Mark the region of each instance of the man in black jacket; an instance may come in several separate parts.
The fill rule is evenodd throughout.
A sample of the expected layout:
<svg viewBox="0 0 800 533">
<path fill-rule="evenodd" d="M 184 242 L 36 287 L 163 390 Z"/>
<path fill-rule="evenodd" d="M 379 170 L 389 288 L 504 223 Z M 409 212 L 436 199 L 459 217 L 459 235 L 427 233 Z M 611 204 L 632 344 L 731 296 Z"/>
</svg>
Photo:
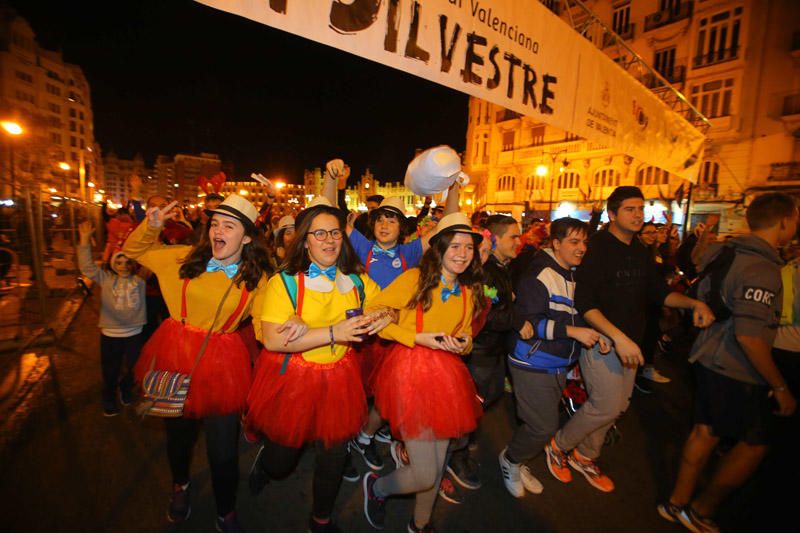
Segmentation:
<svg viewBox="0 0 800 533">
<path fill-rule="evenodd" d="M 518 315 L 513 306 L 513 291 L 508 265 L 516 255 L 520 242 L 520 225 L 513 217 L 502 215 L 493 215 L 487 219 L 486 224 L 492 243 L 492 253 L 483 267 L 485 274 L 485 295 L 492 300 L 485 324 L 474 339 L 472 351 L 466 361 L 485 409 L 502 396 L 506 372 L 505 361 L 512 332 L 518 332 L 521 338 L 528 339 L 533 335 L 533 326 Z M 446 473 L 464 488 L 475 489 L 480 487 L 476 464 L 470 457 L 465 442 L 454 451 Z M 439 494 L 447 500 L 456 503 L 450 496 L 441 489 Z"/>
</svg>

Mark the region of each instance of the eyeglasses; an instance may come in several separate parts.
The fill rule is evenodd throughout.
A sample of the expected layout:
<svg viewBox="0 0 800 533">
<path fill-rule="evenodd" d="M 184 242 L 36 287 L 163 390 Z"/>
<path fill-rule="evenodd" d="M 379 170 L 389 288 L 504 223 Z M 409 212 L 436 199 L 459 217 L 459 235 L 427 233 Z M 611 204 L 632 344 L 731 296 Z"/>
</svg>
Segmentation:
<svg viewBox="0 0 800 533">
<path fill-rule="evenodd" d="M 342 230 L 337 228 L 338 229 L 329 230 L 319 229 L 312 232 L 307 232 L 307 234 L 312 234 L 317 241 L 323 241 L 327 240 L 329 234 L 333 240 L 341 240 L 343 236 Z"/>
</svg>

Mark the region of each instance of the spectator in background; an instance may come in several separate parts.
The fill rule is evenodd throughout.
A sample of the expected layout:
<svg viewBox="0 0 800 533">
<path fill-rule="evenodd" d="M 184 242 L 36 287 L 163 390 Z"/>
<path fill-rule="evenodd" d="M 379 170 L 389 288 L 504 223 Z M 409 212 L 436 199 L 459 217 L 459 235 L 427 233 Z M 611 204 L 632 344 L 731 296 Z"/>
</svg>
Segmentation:
<svg viewBox="0 0 800 533">
<path fill-rule="evenodd" d="M 222 195 L 215 193 L 209 193 L 204 198 L 202 208 L 197 210 L 198 217 L 191 223 L 192 229 L 191 244 L 195 244 L 199 243 L 201 237 L 206 231 L 206 225 L 209 219 L 209 217 L 206 211 L 215 209 L 221 204 L 224 199 Z M 166 200 L 164 200 L 164 205 L 166 205 Z M 148 201 L 148 208 L 150 206 Z"/>
<path fill-rule="evenodd" d="M 374 239 L 374 236 L 369 231 L 369 213 L 378 208 L 385 198 L 381 195 L 373 195 L 366 198 L 367 213 L 361 213 L 356 219 L 353 225 L 363 235 L 368 239 Z M 345 165 L 344 173 L 346 173 L 349 177 L 349 166 Z"/>
<path fill-rule="evenodd" d="M 106 233 L 107 237 L 106 244 L 101 260 L 105 263 L 109 261 L 113 252 L 122 247 L 123 243 L 134 227 L 133 220 L 126 210 L 122 209 L 118 209 L 112 217 L 108 221 L 106 225 Z"/>
</svg>

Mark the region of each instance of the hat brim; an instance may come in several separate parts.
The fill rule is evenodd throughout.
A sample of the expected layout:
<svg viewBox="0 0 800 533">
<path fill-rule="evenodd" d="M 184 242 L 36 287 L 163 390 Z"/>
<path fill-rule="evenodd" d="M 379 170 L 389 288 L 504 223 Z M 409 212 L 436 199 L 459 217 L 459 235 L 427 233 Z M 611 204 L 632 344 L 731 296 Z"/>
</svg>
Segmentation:
<svg viewBox="0 0 800 533">
<path fill-rule="evenodd" d="M 483 236 L 479 233 L 476 232 L 469 226 L 461 224 L 457 224 L 444 229 L 432 236 L 429 241 L 430 244 L 434 244 L 442 235 L 453 233 L 462 233 L 470 235 L 473 239 L 475 246 L 479 245 L 483 241 Z"/>
<path fill-rule="evenodd" d="M 387 211 L 400 217 L 403 219 L 408 219 L 404 212 L 401 211 L 397 208 L 393 206 L 383 206 L 375 209 L 369 213 L 369 217 L 373 219 L 377 219 L 381 212 Z"/>
<path fill-rule="evenodd" d="M 210 218 L 214 214 L 220 214 L 234 218 L 241 222 L 245 226 L 254 229 L 255 225 L 244 213 L 228 205 L 221 205 L 214 209 L 206 209 L 205 212 Z"/>
</svg>

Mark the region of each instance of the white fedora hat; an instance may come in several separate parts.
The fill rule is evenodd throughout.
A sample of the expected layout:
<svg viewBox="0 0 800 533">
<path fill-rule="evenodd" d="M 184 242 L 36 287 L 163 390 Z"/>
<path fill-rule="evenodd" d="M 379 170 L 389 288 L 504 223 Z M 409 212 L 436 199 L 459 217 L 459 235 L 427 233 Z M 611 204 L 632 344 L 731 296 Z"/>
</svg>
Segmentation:
<svg viewBox="0 0 800 533">
<path fill-rule="evenodd" d="M 406 218 L 405 209 L 405 205 L 403 201 L 400 197 L 395 196 L 386 198 L 380 203 L 379 207 L 370 212 L 369 214 L 371 218 L 377 218 L 381 211 L 388 211 L 396 214 L 404 219 Z"/>
<path fill-rule="evenodd" d="M 237 219 L 245 225 L 254 226 L 259 214 L 258 211 L 253 204 L 244 198 L 235 194 L 231 194 L 218 206 L 214 209 L 209 209 L 205 210 L 210 217 L 215 213 L 232 217 Z"/>
<path fill-rule="evenodd" d="M 483 236 L 479 233 L 473 230 L 469 219 L 466 214 L 459 212 L 454 212 L 442 217 L 438 223 L 430 240 L 432 246 L 440 236 L 449 233 L 462 233 L 469 234 L 473 239 L 476 246 L 483 240 Z"/>
<path fill-rule="evenodd" d="M 295 226 L 295 218 L 290 215 L 285 215 L 280 219 L 276 228 L 273 233 L 276 237 L 281 230 Z"/>
<path fill-rule="evenodd" d="M 405 177 L 405 185 L 419 196 L 429 196 L 446 190 L 452 185 L 454 181 L 459 180 L 462 185 L 466 185 L 469 181 L 469 177 L 461 171 L 461 160 L 457 152 L 449 146 L 442 145 L 426 150 L 414 158 L 408 166 Z"/>
</svg>

